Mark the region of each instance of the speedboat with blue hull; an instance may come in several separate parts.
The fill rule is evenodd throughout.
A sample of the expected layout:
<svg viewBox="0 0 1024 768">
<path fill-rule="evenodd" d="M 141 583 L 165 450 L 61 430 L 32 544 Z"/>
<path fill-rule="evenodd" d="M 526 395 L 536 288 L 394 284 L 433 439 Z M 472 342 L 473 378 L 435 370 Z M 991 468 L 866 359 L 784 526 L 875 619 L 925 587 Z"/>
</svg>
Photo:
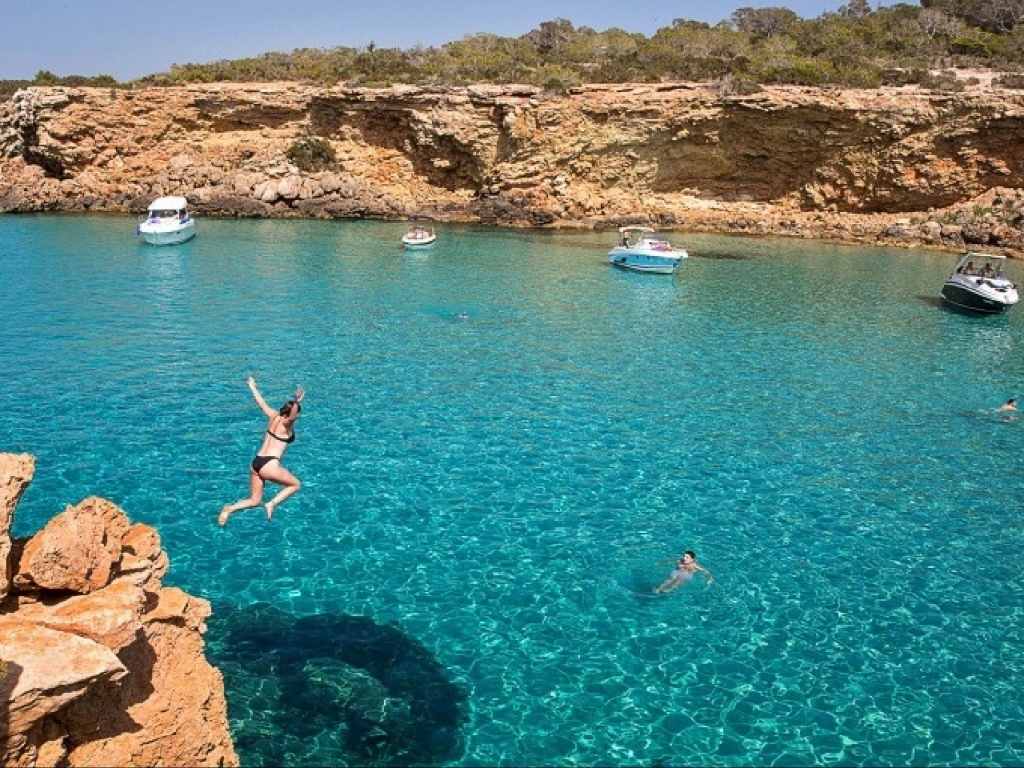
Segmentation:
<svg viewBox="0 0 1024 768">
<path fill-rule="evenodd" d="M 619 228 L 619 244 L 608 253 L 608 262 L 619 268 L 631 271 L 664 274 L 674 273 L 683 259 L 688 258 L 688 254 L 685 249 L 674 247 L 667 240 L 654 238 L 655 229 L 645 226 L 624 226 Z"/>
<path fill-rule="evenodd" d="M 1006 256 L 974 252 L 967 252 L 959 257 L 953 271 L 946 280 L 940 292 L 941 298 L 951 306 L 967 311 L 989 314 L 1000 314 L 1017 303 L 1019 299 L 1017 285 L 1011 281 L 1004 270 Z"/>
</svg>

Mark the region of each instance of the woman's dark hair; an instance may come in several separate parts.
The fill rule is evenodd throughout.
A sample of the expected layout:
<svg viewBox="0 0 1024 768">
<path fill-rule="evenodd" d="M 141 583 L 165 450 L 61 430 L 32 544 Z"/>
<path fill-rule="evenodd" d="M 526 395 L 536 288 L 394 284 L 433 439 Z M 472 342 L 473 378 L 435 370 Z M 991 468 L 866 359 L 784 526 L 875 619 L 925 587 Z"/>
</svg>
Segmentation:
<svg viewBox="0 0 1024 768">
<path fill-rule="evenodd" d="M 301 413 L 301 404 L 293 400 L 288 400 L 279 410 L 279 415 L 287 417 L 290 413 L 293 405 L 297 407 L 297 413 Z"/>
</svg>

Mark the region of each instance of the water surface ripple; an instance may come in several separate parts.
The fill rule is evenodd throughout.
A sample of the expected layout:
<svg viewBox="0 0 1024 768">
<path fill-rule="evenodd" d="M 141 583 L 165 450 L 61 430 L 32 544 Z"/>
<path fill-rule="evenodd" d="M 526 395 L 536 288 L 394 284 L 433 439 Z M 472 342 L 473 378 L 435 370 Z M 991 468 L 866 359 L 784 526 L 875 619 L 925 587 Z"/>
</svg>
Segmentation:
<svg viewBox="0 0 1024 768">
<path fill-rule="evenodd" d="M 1024 394 L 1021 310 L 998 318 L 968 317 L 939 308 L 935 298 L 952 256 L 791 241 L 674 236 L 694 254 L 675 276 L 632 275 L 607 267 L 610 233 L 538 233 L 443 226 L 433 250 L 406 254 L 397 244 L 405 227 L 383 222 L 199 221 L 199 237 L 182 247 L 154 248 L 136 243 L 130 219 L 92 216 L 0 216 L 0 356 L 6 451 L 34 453 L 36 477 L 19 506 L 13 533 L 26 536 L 69 503 L 100 494 L 159 531 L 173 566 L 165 581 L 214 602 L 207 648 L 225 673 L 232 729 L 244 765 L 428 764 L 460 766 L 713 765 L 1020 765 L 1024 760 L 1021 576 L 1024 422 L 992 411 L 1007 398 Z M 251 373 L 274 405 L 301 383 L 309 393 L 286 463 L 305 483 L 268 525 L 259 512 L 239 513 L 223 531 L 214 522 L 220 506 L 246 493 L 246 468 L 265 424 L 244 383 Z M 670 568 L 658 562 L 688 548 L 716 575 L 665 597 L 650 594 Z"/>
</svg>

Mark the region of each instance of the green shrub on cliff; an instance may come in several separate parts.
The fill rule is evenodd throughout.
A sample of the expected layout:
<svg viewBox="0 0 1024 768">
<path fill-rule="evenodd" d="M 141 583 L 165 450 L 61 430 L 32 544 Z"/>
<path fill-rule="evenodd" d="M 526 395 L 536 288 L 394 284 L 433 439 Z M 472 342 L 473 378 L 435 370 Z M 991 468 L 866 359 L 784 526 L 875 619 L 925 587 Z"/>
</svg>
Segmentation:
<svg viewBox="0 0 1024 768">
<path fill-rule="evenodd" d="M 542 86 L 546 89 L 553 92 L 563 94 L 568 92 L 570 88 L 576 87 L 581 84 L 581 78 L 574 72 L 566 68 L 555 65 L 547 65 L 539 70 L 537 74 L 537 78 Z"/>
<path fill-rule="evenodd" d="M 892 82 L 894 73 L 911 73 L 909 82 L 922 82 L 927 71 L 967 67 L 999 69 L 1012 74 L 1024 71 L 1024 17 L 1019 12 L 1022 0 L 921 0 L 921 8 L 904 2 L 873 10 L 869 0 L 850 0 L 845 6 L 812 19 L 803 19 L 784 7 L 740 8 L 728 20 L 714 25 L 677 18 L 650 37 L 616 28 L 598 31 L 561 18 L 541 23 L 536 29 L 514 39 L 481 32 L 437 47 L 379 48 L 372 42 L 361 48 L 297 49 L 290 53 L 273 52 L 250 58 L 171 66 L 171 70 L 139 79 L 139 85 L 179 85 L 188 83 L 289 81 L 378 86 L 400 83 L 427 85 L 465 85 L 475 83 L 531 83 L 559 91 L 584 83 L 686 81 L 717 82 L 726 75 L 762 83 L 870 87 Z M 114 85 L 111 78 L 63 78 L 41 71 L 35 84 Z M 29 82 L 0 80 L 0 95 L 8 95 Z"/>
<path fill-rule="evenodd" d="M 314 172 L 335 170 L 337 165 L 336 153 L 333 148 L 326 140 L 315 137 L 305 137 L 296 141 L 287 151 L 287 158 L 300 170 L 306 172 Z"/>
<path fill-rule="evenodd" d="M 17 91 L 32 86 L 54 86 L 87 87 L 103 86 L 117 88 L 126 86 L 109 75 L 102 75 L 91 77 L 76 75 L 61 77 L 47 70 L 40 70 L 33 80 L 0 80 L 0 99 L 8 99 Z"/>
<path fill-rule="evenodd" d="M 786 55 L 778 55 L 762 58 L 757 58 L 751 62 L 750 75 L 756 82 L 778 84 L 792 84 L 810 86 L 818 86 L 837 82 L 837 78 L 833 77 L 834 68 L 830 66 L 828 62 L 805 57 Z"/>
<path fill-rule="evenodd" d="M 142 79 L 149 84 L 175 84 L 221 80 L 248 81 L 286 80 L 379 85 L 402 82 L 422 85 L 526 82 L 558 90 L 589 82 L 717 81 L 727 74 L 763 83 L 872 87 L 891 81 L 887 73 L 970 66 L 1020 70 L 1024 65 L 1024 24 L 1001 31 L 971 25 L 973 17 L 961 5 L 923 8 L 903 3 L 873 10 L 867 0 L 853 0 L 836 12 L 805 20 L 785 8 L 738 9 L 728 21 L 714 25 L 678 19 L 650 37 L 617 29 L 598 31 L 560 19 L 541 23 L 538 28 L 516 39 L 481 33 L 436 48 L 380 49 L 370 42 L 365 49 L 299 49 L 290 54 L 275 53 L 249 59 L 172 67 L 172 71 Z"/>
</svg>

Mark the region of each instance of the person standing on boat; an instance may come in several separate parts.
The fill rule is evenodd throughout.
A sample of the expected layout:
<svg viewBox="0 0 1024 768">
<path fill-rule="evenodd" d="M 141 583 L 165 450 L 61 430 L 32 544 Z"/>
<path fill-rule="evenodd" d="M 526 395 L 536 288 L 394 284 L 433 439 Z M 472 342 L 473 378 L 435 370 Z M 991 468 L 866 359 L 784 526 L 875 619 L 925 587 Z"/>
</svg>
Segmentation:
<svg viewBox="0 0 1024 768">
<path fill-rule="evenodd" d="M 266 482 L 271 481 L 283 487 L 264 507 L 268 522 L 272 519 L 275 507 L 301 489 L 301 482 L 281 464 L 285 449 L 295 440 L 294 424 L 301 412 L 301 402 L 305 396 L 302 387 L 297 388 L 294 397 L 276 411 L 267 404 L 257 388 L 254 378 L 249 376 L 248 384 L 255 400 L 268 419 L 267 429 L 261 446 L 249 469 L 250 496 L 233 504 L 224 506 L 219 514 L 218 522 L 222 527 L 226 524 L 231 514 L 241 510 L 256 507 L 262 502 Z"/>
</svg>

